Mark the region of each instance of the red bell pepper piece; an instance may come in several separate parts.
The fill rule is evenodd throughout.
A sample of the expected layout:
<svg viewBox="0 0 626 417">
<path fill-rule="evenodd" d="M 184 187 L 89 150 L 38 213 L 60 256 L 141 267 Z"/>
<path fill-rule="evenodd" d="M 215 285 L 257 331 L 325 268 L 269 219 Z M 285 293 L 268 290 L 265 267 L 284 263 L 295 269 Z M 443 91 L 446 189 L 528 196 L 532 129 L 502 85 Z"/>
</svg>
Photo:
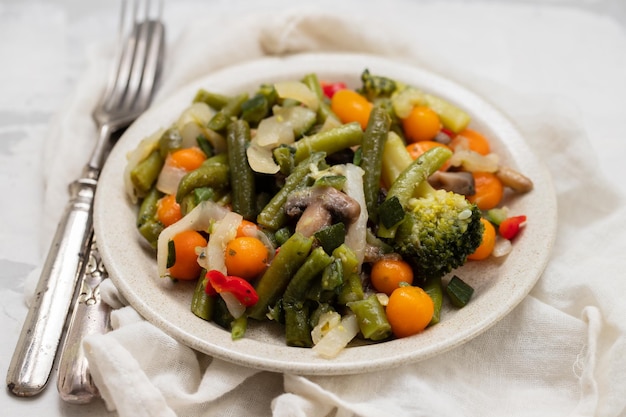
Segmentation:
<svg viewBox="0 0 626 417">
<path fill-rule="evenodd" d="M 452 139 L 457 135 L 453 131 L 447 128 L 443 127 L 440 131 L 447 135 L 450 139 Z"/>
<path fill-rule="evenodd" d="M 521 227 L 526 221 L 526 215 L 521 215 L 507 218 L 500 223 L 498 231 L 501 236 L 509 240 L 513 239 L 519 232 Z"/>
<path fill-rule="evenodd" d="M 207 276 L 205 287 L 205 293 L 210 296 L 214 296 L 217 295 L 217 292 L 212 285 L 210 281 Z"/>
<path fill-rule="evenodd" d="M 206 275 L 208 280 L 206 290 L 208 295 L 210 286 L 217 293 L 229 292 L 233 294 L 237 300 L 247 307 L 256 304 L 259 298 L 257 293 L 253 286 L 249 282 L 242 278 L 234 276 L 227 276 L 216 270 L 209 270 Z"/>
<path fill-rule="evenodd" d="M 329 83 L 327 82 L 321 82 L 320 84 L 323 92 L 330 100 L 336 92 L 340 90 L 348 88 L 347 87 L 346 83 L 340 82 Z"/>
</svg>

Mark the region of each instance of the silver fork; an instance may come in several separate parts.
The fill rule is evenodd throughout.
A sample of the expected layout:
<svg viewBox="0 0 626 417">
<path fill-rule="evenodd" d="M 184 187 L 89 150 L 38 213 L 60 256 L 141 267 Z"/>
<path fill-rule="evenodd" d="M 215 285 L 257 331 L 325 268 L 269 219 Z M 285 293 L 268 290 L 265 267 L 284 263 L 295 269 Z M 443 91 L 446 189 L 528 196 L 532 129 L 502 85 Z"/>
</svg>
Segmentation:
<svg viewBox="0 0 626 417">
<path fill-rule="evenodd" d="M 29 311 L 26 318 L 7 373 L 7 386 L 12 393 L 19 396 L 32 396 L 41 392 L 47 384 L 73 300 L 89 246 L 92 233 L 92 207 L 99 174 L 112 145 L 111 135 L 131 124 L 149 106 L 162 64 L 164 43 L 164 26 L 159 20 L 162 7 L 161 0 L 157 0 L 156 6 L 149 0 L 123 0 L 120 30 L 120 40 L 121 49 L 107 88 L 93 114 L 99 133 L 93 152 L 80 178 L 70 185 L 70 199 L 59 224 L 41 273 Z"/>
</svg>

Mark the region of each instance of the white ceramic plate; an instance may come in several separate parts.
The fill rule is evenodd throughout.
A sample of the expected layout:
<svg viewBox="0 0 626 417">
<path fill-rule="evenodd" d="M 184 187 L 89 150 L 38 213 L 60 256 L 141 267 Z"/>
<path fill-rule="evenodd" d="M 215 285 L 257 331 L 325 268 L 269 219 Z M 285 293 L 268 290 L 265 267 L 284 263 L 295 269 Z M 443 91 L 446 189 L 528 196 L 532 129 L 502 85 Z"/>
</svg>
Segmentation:
<svg viewBox="0 0 626 417">
<path fill-rule="evenodd" d="M 234 363 L 266 370 L 303 374 L 331 375 L 359 373 L 378 370 L 425 359 L 461 345 L 487 329 L 512 310 L 532 289 L 546 265 L 556 232 L 556 202 L 549 173 L 538 161 L 511 122 L 484 100 L 468 90 L 433 73 L 378 57 L 340 54 L 308 54 L 249 62 L 214 73 L 189 85 L 139 118 L 125 133 L 110 155 L 100 179 L 95 204 L 95 229 L 100 250 L 111 278 L 128 301 L 143 317 L 168 334 L 194 349 Z M 413 85 L 451 101 L 470 113 L 472 117 L 471 125 L 491 138 L 493 150 L 500 155 L 504 162 L 529 176 L 536 186 L 531 193 L 506 201 L 513 213 L 528 215 L 528 221 L 523 233 L 516 239 L 512 253 L 504 259 L 469 263 L 455 272 L 476 289 L 473 298 L 465 308 L 456 310 L 444 303 L 441 322 L 416 336 L 376 344 L 346 348 L 336 359 L 328 360 L 319 358 L 309 349 L 289 347 L 285 345 L 281 330 L 269 325 L 251 326 L 243 340 L 232 341 L 229 332 L 195 317 L 189 307 L 194 283 L 175 283 L 157 277 L 155 256 L 142 245 L 134 224 L 136 209 L 125 196 L 122 177 L 127 152 L 135 148 L 141 139 L 158 129 L 168 127 L 189 104 L 199 87 L 226 94 L 243 91 L 253 92 L 262 83 L 299 79 L 308 72 L 316 72 L 321 80 L 347 82 L 354 87 L 360 85 L 360 75 L 366 67 L 374 74 L 384 75 Z"/>
</svg>

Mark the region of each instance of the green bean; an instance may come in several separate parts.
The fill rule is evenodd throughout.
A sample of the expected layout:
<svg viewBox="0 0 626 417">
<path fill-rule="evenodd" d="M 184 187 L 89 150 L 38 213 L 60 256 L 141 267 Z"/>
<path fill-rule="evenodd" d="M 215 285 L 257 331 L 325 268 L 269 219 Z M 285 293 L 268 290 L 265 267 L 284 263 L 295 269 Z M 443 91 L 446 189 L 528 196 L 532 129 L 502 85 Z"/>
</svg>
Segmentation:
<svg viewBox="0 0 626 417">
<path fill-rule="evenodd" d="M 402 121 L 397 115 L 394 109 L 392 99 L 388 97 L 378 98 L 373 101 L 374 106 L 379 107 L 386 111 L 389 116 L 391 121 L 389 132 L 393 132 L 401 138 L 406 142 L 404 138 L 404 133 L 402 125 Z"/>
<path fill-rule="evenodd" d="M 443 298 L 443 289 L 442 282 L 440 277 L 437 278 L 429 279 L 421 288 L 430 296 L 433 301 L 434 305 L 434 313 L 429 325 L 437 324 L 440 320 L 440 316 Z"/>
<path fill-rule="evenodd" d="M 358 147 L 354 152 L 352 162 L 355 165 L 360 166 L 362 162 L 362 147 Z"/>
<path fill-rule="evenodd" d="M 232 209 L 243 216 L 245 220 L 254 220 L 257 214 L 256 205 L 255 175 L 248 162 L 246 154 L 246 150 L 250 140 L 250 130 L 247 122 L 239 119 L 229 124 L 227 131 L 228 157 L 230 172 L 230 180 L 232 196 Z"/>
<path fill-rule="evenodd" d="M 229 186 L 229 168 L 226 162 L 228 156 L 224 154 L 220 154 L 206 160 L 200 167 L 184 175 L 179 184 L 176 195 L 176 200 L 180 205 L 186 195 L 196 188 L 203 187 L 210 187 L 216 190 L 220 190 Z"/>
<path fill-rule="evenodd" d="M 202 278 L 199 278 L 196 285 L 194 292 L 192 296 L 191 305 L 191 310 L 193 314 L 205 320 L 210 321 L 212 317 L 215 302 L 215 298 L 207 294 L 205 290 L 206 280 Z M 201 277 L 204 275 L 203 273 Z"/>
<path fill-rule="evenodd" d="M 157 219 L 156 214 L 158 202 L 162 195 L 154 186 L 144 198 L 141 203 L 138 211 L 136 224 L 139 232 L 154 249 L 156 246 L 158 236 L 164 228 L 162 224 Z"/>
<path fill-rule="evenodd" d="M 322 289 L 327 290 L 333 290 L 341 286 L 344 280 L 343 275 L 343 269 L 341 259 L 337 258 L 333 258 L 333 262 L 325 268 L 322 276 L 321 285 Z"/>
<path fill-rule="evenodd" d="M 210 200 L 215 201 L 219 196 L 215 191 L 215 190 L 209 187 L 200 187 L 195 189 L 184 197 L 180 205 L 183 216 L 191 211 L 199 204 L 204 201 Z"/>
<path fill-rule="evenodd" d="M 302 305 L 297 307 L 291 306 L 289 308 L 285 307 L 285 341 L 288 346 L 299 347 L 312 347 L 313 345 L 311 334 L 311 330 L 309 318 L 309 307 L 306 305 Z"/>
<path fill-rule="evenodd" d="M 277 247 L 282 245 L 292 234 L 292 230 L 288 227 L 283 227 L 279 229 L 274 233 L 274 238 L 276 242 Z"/>
<path fill-rule="evenodd" d="M 161 136 L 159 140 L 159 148 L 161 157 L 165 159 L 168 154 L 173 151 L 180 149 L 182 146 L 182 137 L 178 128 L 172 126 L 164 132 Z"/>
<path fill-rule="evenodd" d="M 361 167 L 364 171 L 363 182 L 364 195 L 369 217 L 372 221 L 376 223 L 378 218 L 378 203 L 380 190 L 380 186 L 382 162 L 382 151 L 390 129 L 391 119 L 385 110 L 380 107 L 376 106 L 371 111 L 367 127 L 364 134 L 361 147 L 362 151 L 362 156 Z"/>
<path fill-rule="evenodd" d="M 246 315 L 243 315 L 233 320 L 230 324 L 231 330 L 231 339 L 236 340 L 241 339 L 245 334 L 247 327 L 248 320 Z"/>
<path fill-rule="evenodd" d="M 157 244 L 158 238 L 160 234 L 164 228 L 163 224 L 155 219 L 151 219 L 146 221 L 138 228 L 139 232 L 145 239 L 149 243 L 152 248 L 157 249 Z"/>
<path fill-rule="evenodd" d="M 426 180 L 429 173 L 436 171 L 452 154 L 451 150 L 441 147 L 436 147 L 428 151 L 427 155 L 431 157 L 426 157 L 422 156 L 414 161 L 400 173 L 391 186 L 386 198 L 390 199 L 396 196 L 403 207 L 406 207 L 415 190 L 418 185 Z"/>
<path fill-rule="evenodd" d="M 139 197 L 145 197 L 155 183 L 159 175 L 164 163 L 164 159 L 161 156 L 159 150 L 155 150 L 145 159 L 132 169 L 130 176 L 132 183 L 136 190 Z"/>
<path fill-rule="evenodd" d="M 280 145 L 273 150 L 273 156 L 276 162 L 280 168 L 280 173 L 284 175 L 289 175 L 293 170 L 295 164 L 294 159 L 294 150 L 290 146 L 284 145 Z"/>
<path fill-rule="evenodd" d="M 318 303 L 330 303 L 334 301 L 337 297 L 340 287 L 339 287 L 334 290 L 327 290 L 323 288 L 321 279 L 315 279 L 311 284 L 311 285 L 307 291 L 305 297 L 307 300 L 312 301 Z"/>
<path fill-rule="evenodd" d="M 202 166 L 219 165 L 227 165 L 228 163 L 228 154 L 226 153 L 220 153 L 206 159 L 202 164 Z"/>
<path fill-rule="evenodd" d="M 316 73 L 310 73 L 305 75 L 302 81 L 309 89 L 315 93 L 318 98 L 319 102 L 319 106 L 317 112 L 317 116 L 318 122 L 323 124 L 329 116 L 335 116 L 326 100 Z"/>
<path fill-rule="evenodd" d="M 296 164 L 300 163 L 312 153 L 317 152 L 324 152 L 328 155 L 350 147 L 360 145 L 362 140 L 363 134 L 360 124 L 356 122 L 352 122 L 306 137 L 294 143 L 295 149 L 294 159 Z"/>
<path fill-rule="evenodd" d="M 391 327 L 386 315 L 384 308 L 379 301 L 376 295 L 374 294 L 365 299 L 348 303 L 347 305 L 356 316 L 358 320 L 360 331 L 365 338 L 375 341 L 379 341 L 388 338 L 391 334 Z"/>
<path fill-rule="evenodd" d="M 148 221 L 156 219 L 156 215 L 158 204 L 159 199 L 162 197 L 162 193 L 157 190 L 154 186 L 147 194 L 142 201 L 139 208 L 137 216 L 137 227 L 139 227 Z"/>
<path fill-rule="evenodd" d="M 241 112 L 241 106 L 248 98 L 248 93 L 243 93 L 230 98 L 226 105 L 219 110 L 219 112 L 214 115 L 208 123 L 208 128 L 215 131 L 222 131 L 226 129 L 228 124 L 231 122 L 231 118 L 237 117 Z"/>
<path fill-rule="evenodd" d="M 311 250 L 313 238 L 308 238 L 299 233 L 295 233 L 282 245 L 280 250 L 264 273 L 258 281 L 256 285 L 256 290 L 260 300 L 253 306 L 249 308 L 248 313 L 249 317 L 259 320 L 264 319 L 270 305 L 274 305 L 284 292 L 291 278 L 306 260 Z"/>
<path fill-rule="evenodd" d="M 287 220 L 287 216 L 283 209 L 288 197 L 294 190 L 302 185 L 305 179 L 311 171 L 311 166 L 319 166 L 324 160 L 325 154 L 322 152 L 315 152 L 296 166 L 291 174 L 287 178 L 282 188 L 274 195 L 270 201 L 261 211 L 257 217 L 258 224 L 271 230 L 277 230 L 283 226 Z"/>
<path fill-rule="evenodd" d="M 208 91 L 204 89 L 200 89 L 196 94 L 192 102 L 203 102 L 205 103 L 215 110 L 220 111 L 228 102 L 230 98 L 224 95 Z"/>
<path fill-rule="evenodd" d="M 341 288 L 341 290 L 338 296 L 338 302 L 341 304 L 346 305 L 350 302 L 361 300 L 364 298 L 364 292 L 361 280 L 360 275 L 355 273 L 351 273 L 344 277 L 344 282 Z"/>
<path fill-rule="evenodd" d="M 334 250 L 332 254 L 335 258 L 340 259 L 342 266 L 342 272 L 344 276 L 352 274 L 358 273 L 358 268 L 359 262 L 354 253 L 348 246 L 344 243 Z"/>
<path fill-rule="evenodd" d="M 286 307 L 294 304 L 303 302 L 308 288 L 312 281 L 323 272 L 326 267 L 331 264 L 333 258 L 326 253 L 321 246 L 313 249 L 302 266 L 298 270 L 291 279 L 283 295 L 283 303 Z"/>
<path fill-rule="evenodd" d="M 353 251 L 343 244 L 333 251 L 333 256 L 341 260 L 343 279 L 343 284 L 338 299 L 338 303 L 346 305 L 348 302 L 362 300 L 364 297 L 364 292 L 358 269 L 359 262 Z"/>
</svg>

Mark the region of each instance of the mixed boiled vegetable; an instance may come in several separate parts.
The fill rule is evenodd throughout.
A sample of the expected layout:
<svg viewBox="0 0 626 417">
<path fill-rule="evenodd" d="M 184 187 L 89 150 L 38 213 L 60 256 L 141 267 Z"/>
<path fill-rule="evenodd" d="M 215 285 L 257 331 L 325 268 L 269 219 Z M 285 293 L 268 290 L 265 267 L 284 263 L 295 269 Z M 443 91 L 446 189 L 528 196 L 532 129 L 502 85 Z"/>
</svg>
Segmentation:
<svg viewBox="0 0 626 417">
<path fill-rule="evenodd" d="M 195 315 L 230 330 L 234 339 L 244 336 L 249 321 L 274 321 L 284 324 L 287 345 L 312 348 L 323 357 L 334 357 L 355 337 L 376 342 L 413 335 L 438 322 L 444 299 L 459 308 L 468 303 L 474 291 L 459 275 L 447 276 L 464 263 L 509 254 L 512 242 L 527 221 L 523 213 L 510 213 L 503 205 L 505 192 L 522 193 L 532 190 L 531 180 L 501 163 L 484 135 L 470 128 L 469 114 L 450 103 L 416 88 L 364 70 L 359 88 L 351 89 L 344 83 L 321 83 L 315 74 L 306 74 L 302 80 L 262 85 L 252 94 L 244 93 L 232 96 L 201 90 L 175 123 L 143 140 L 130 155 L 124 178 L 127 194 L 138 207 L 137 226 L 140 233 L 156 251 L 159 276 L 179 280 L 198 280 L 190 308 Z"/>
</svg>

